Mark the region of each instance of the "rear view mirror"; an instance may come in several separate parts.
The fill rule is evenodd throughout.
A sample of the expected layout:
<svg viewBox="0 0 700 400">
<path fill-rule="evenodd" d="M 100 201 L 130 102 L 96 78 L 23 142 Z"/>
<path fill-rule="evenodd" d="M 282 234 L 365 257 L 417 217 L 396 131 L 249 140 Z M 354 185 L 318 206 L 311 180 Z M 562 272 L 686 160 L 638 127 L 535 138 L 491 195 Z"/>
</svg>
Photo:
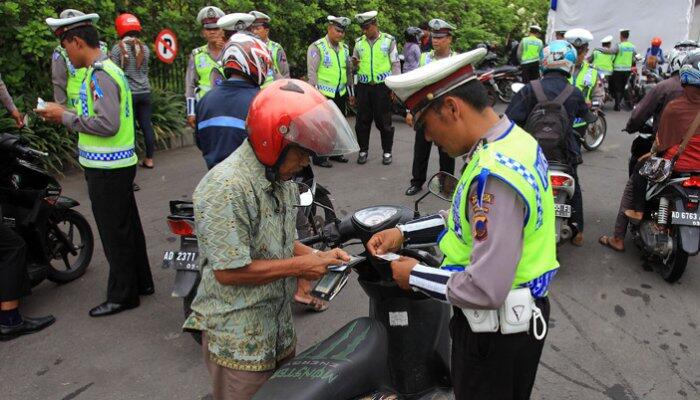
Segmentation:
<svg viewBox="0 0 700 400">
<path fill-rule="evenodd" d="M 299 198 L 299 202 L 298 207 L 307 207 L 313 205 L 314 197 L 310 187 L 304 183 L 298 182 L 297 183 L 300 193 Z"/>
<path fill-rule="evenodd" d="M 518 82 L 511 84 L 511 89 L 513 93 L 516 93 L 520 91 L 525 85 L 525 84 Z"/>
<path fill-rule="evenodd" d="M 428 184 L 428 188 L 431 193 L 444 200 L 448 201 L 452 201 L 453 196 L 459 180 L 454 176 L 448 173 L 444 172 L 439 172 L 431 178 Z"/>
</svg>

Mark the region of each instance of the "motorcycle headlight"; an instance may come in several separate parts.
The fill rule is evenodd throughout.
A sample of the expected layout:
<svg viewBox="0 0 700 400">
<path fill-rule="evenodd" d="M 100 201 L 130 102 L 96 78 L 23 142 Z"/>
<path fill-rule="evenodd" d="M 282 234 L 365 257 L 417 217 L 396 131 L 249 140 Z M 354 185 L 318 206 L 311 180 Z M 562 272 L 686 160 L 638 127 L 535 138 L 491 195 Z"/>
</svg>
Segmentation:
<svg viewBox="0 0 700 400">
<path fill-rule="evenodd" d="M 396 207 L 381 206 L 371 207 L 355 212 L 354 219 L 366 228 L 371 228 L 380 224 L 381 224 L 397 214 L 398 210 Z"/>
</svg>

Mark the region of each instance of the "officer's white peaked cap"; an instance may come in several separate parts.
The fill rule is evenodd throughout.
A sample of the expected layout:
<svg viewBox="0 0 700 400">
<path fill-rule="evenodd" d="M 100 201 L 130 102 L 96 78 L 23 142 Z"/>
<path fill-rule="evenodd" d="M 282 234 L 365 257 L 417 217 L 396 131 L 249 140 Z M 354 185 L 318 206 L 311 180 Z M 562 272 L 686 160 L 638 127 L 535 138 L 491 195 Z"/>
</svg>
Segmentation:
<svg viewBox="0 0 700 400">
<path fill-rule="evenodd" d="M 218 22 L 218 27 L 228 31 L 241 31 L 245 30 L 250 27 L 256 18 L 252 15 L 248 13 L 231 13 L 233 14 L 228 14 L 220 18 Z"/>
<path fill-rule="evenodd" d="M 337 17 L 332 15 L 328 15 L 327 20 L 331 23 L 344 30 L 346 28 L 351 24 L 351 20 L 349 18 L 345 17 Z"/>
<path fill-rule="evenodd" d="M 620 29 L 619 32 L 621 33 L 625 32 L 629 32 L 631 30 L 627 28 L 622 28 L 624 29 Z"/>
<path fill-rule="evenodd" d="M 410 110 L 413 115 L 425 109 L 429 103 L 453 89 L 465 83 L 477 78 L 473 65 L 482 60 L 487 53 L 487 49 L 479 48 L 468 52 L 435 61 L 404 74 L 388 76 L 384 82 Z"/>
<path fill-rule="evenodd" d="M 605 37 L 601 40 L 601 43 L 611 43 L 613 39 L 612 35 L 609 35 Z"/>
<path fill-rule="evenodd" d="M 456 29 L 454 26 L 445 21 L 441 19 L 431 19 L 428 23 L 431 33 L 433 37 L 439 38 L 452 35 L 452 31 Z"/>
<path fill-rule="evenodd" d="M 197 21 L 202 24 L 204 28 L 213 29 L 218 27 L 217 21 L 226 14 L 219 8 L 214 6 L 207 6 L 200 10 L 197 16 Z"/>
<path fill-rule="evenodd" d="M 369 11 L 364 13 L 358 14 L 355 17 L 359 24 L 364 24 L 368 22 L 369 22 L 377 17 L 378 13 L 377 11 Z"/>
<path fill-rule="evenodd" d="M 255 17 L 255 22 L 269 22 L 271 19 L 267 14 L 254 10 L 248 13 Z"/>
<path fill-rule="evenodd" d="M 528 28 L 530 28 L 530 30 L 535 30 L 539 32 L 541 32 L 541 30 L 542 30 L 540 26 L 535 24 L 536 25 L 532 25 Z"/>
<path fill-rule="evenodd" d="M 99 20 L 99 15 L 95 13 L 87 14 L 74 9 L 66 9 L 60 13 L 59 18 L 46 18 L 45 22 L 56 35 L 60 36 L 68 30 L 82 26 L 92 25 L 94 23 Z"/>
<path fill-rule="evenodd" d="M 580 28 L 576 28 L 567 31 L 564 36 L 567 41 L 576 47 L 579 47 L 585 44 L 588 44 L 593 41 L 593 36 L 591 32 L 585 29 Z"/>
</svg>

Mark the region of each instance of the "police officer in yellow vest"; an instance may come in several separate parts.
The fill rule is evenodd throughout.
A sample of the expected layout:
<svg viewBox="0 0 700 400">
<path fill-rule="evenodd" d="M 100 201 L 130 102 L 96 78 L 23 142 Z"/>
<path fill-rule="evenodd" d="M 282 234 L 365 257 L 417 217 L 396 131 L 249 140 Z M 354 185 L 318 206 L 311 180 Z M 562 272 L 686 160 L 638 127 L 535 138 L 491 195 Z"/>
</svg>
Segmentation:
<svg viewBox="0 0 700 400">
<path fill-rule="evenodd" d="M 621 102 L 626 84 L 630 76 L 632 67 L 635 63 L 636 49 L 635 45 L 629 41 L 629 37 L 630 33 L 629 29 L 620 29 L 620 42 L 608 50 L 600 49 L 605 53 L 614 55 L 613 66 L 613 72 L 610 79 L 610 89 L 613 95 L 615 102 L 614 110 L 619 111 Z"/>
<path fill-rule="evenodd" d="M 255 20 L 254 16 L 248 13 L 230 13 L 232 14 L 227 14 L 218 19 L 217 26 L 222 30 L 224 41 L 228 42 L 233 35 L 237 33 L 244 33 L 250 35 L 254 35 L 250 30 Z M 217 82 L 217 84 L 223 82 L 225 79 L 223 68 L 222 54 L 220 54 L 218 59 L 216 60 L 220 67 L 211 69 L 210 78 L 210 82 Z"/>
<path fill-rule="evenodd" d="M 431 39 L 433 49 L 429 51 L 422 53 L 419 62 L 419 67 L 426 65 L 434 61 L 453 56 L 456 54 L 451 47 L 453 36 L 453 32 L 456 28 L 444 20 L 438 19 L 432 19 L 427 23 L 430 29 Z M 426 140 L 424 133 L 420 128 L 415 131 L 415 139 L 412 169 L 412 177 L 409 188 L 404 192 L 408 196 L 412 196 L 420 192 L 426 180 L 428 166 L 432 149 L 432 142 Z M 440 170 L 454 175 L 455 165 L 455 160 L 451 157 L 438 146 Z M 406 121 L 409 125 L 413 124 L 412 114 L 408 111 Z"/>
<path fill-rule="evenodd" d="M 74 110 L 78 102 L 80 87 L 86 72 L 86 68 L 76 68 L 71 64 L 63 47 L 59 44 L 54 50 L 51 67 L 54 101 Z M 68 18 L 85 15 L 82 12 L 74 9 L 66 9 L 60 13 L 60 18 Z M 106 55 L 108 50 L 106 43 L 100 41 L 100 48 Z"/>
<path fill-rule="evenodd" d="M 611 47 L 612 41 L 612 36 L 608 35 L 601 40 L 601 44 L 602 48 L 598 48 L 594 49 L 592 56 L 589 58 L 589 62 L 593 64 L 593 66 L 605 76 L 608 77 L 612 75 L 613 69 L 614 55 L 603 52 L 606 50 L 609 51 Z"/>
<path fill-rule="evenodd" d="M 546 332 L 549 310 L 548 287 L 559 266 L 556 256 L 554 204 L 546 160 L 536 141 L 506 117 L 501 117 L 489 106 L 486 90 L 476 78 L 473 65 L 485 57 L 486 49 L 475 50 L 437 61 L 400 76 L 387 78 L 387 84 L 410 109 L 418 125 L 423 126 L 427 139 L 435 142 L 453 157 L 466 155 L 468 162 L 454 190 L 451 207 L 444 217 L 440 214 L 423 218 L 376 234 L 368 243 L 369 252 L 374 255 L 397 251 L 403 246 L 427 241 L 438 242 L 444 256 L 441 269 L 420 265 L 415 259 L 403 257 L 391 263 L 394 280 L 401 288 L 421 291 L 434 299 L 455 306 L 450 328 L 452 340 L 452 380 L 456 399 L 528 399 L 533 386 Z"/>
<path fill-rule="evenodd" d="M 392 152 L 394 132 L 391 117 L 392 94 L 383 82 L 388 76 L 397 75 L 401 73 L 396 41 L 393 36 L 380 31 L 377 22 L 377 11 L 370 11 L 354 16 L 361 26 L 363 35 L 356 40 L 352 56 L 356 71 L 357 85 L 355 89 L 357 108 L 357 115 L 355 129 L 360 148 L 357 163 L 364 165 L 367 161 L 371 126 L 372 120 L 380 132 L 383 153 L 382 162 L 386 166 L 392 163 Z"/>
<path fill-rule="evenodd" d="M 268 70 L 268 76 L 265 82 L 260 88 L 264 88 L 270 84 L 276 79 L 289 78 L 290 76 L 289 67 L 284 49 L 279 43 L 270 40 L 269 35 L 271 18 L 267 15 L 258 11 L 252 11 L 249 13 L 255 17 L 255 19 L 251 27 L 251 32 L 259 37 L 262 41 L 266 43 L 271 55 L 273 64 L 273 68 Z"/>
<path fill-rule="evenodd" d="M 353 89 L 352 66 L 349 49 L 343 40 L 345 36 L 345 32 L 351 21 L 348 17 L 327 16 L 328 23 L 326 36 L 309 45 L 307 52 L 307 74 L 309 84 L 315 87 L 325 96 L 333 101 L 345 116 L 347 113 L 347 101 L 352 107 L 355 101 Z M 328 168 L 333 166 L 326 157 L 313 156 L 313 164 Z M 329 159 L 347 164 L 348 159 L 341 155 Z"/>
<path fill-rule="evenodd" d="M 106 301 L 90 310 L 90 315 L 96 317 L 114 314 L 139 306 L 139 295 L 148 295 L 155 292 L 146 250 L 145 239 L 132 187 L 136 170 L 137 156 L 135 152 L 134 121 L 131 95 L 125 73 L 99 49 L 99 36 L 93 24 L 99 17 L 96 13 L 63 18 L 49 18 L 45 21 L 58 37 L 72 64 L 77 68 L 86 68 L 85 77 L 80 87 L 78 103 L 74 112 L 57 103 L 47 103 L 45 108 L 34 110 L 48 122 L 64 124 L 70 132 L 78 132 L 79 161 L 84 170 L 93 212 L 108 263 L 110 267 Z"/>
<path fill-rule="evenodd" d="M 577 52 L 577 59 L 570 77 L 569 82 L 580 90 L 583 94 L 586 103 L 590 106 L 593 100 L 602 103 L 605 95 L 603 86 L 599 78 L 599 73 L 597 69 L 585 61 L 589 48 L 589 44 L 593 39 L 592 32 L 579 28 L 568 30 L 565 34 L 565 39 L 574 46 Z M 574 122 L 574 128 L 579 130 L 586 129 L 587 123 L 581 118 L 577 118 Z"/>
<path fill-rule="evenodd" d="M 538 36 L 541 32 L 541 28 L 537 25 L 530 26 L 529 35 L 523 38 L 520 42 L 517 49 L 517 57 L 520 62 L 522 71 L 522 78 L 524 83 L 534 80 L 539 79 L 540 75 L 540 63 L 543 57 L 543 51 L 544 45 L 542 41 Z"/>
<path fill-rule="evenodd" d="M 190 127 L 194 128 L 195 120 L 195 102 L 203 96 L 210 88 L 218 82 L 211 81 L 213 69 L 221 69 L 218 60 L 224 45 L 223 32 L 217 24 L 217 22 L 224 14 L 222 10 L 213 6 L 208 6 L 201 9 L 197 16 L 197 21 L 202 24 L 202 29 L 201 34 L 207 40 L 207 44 L 194 49 L 189 58 L 185 78 L 185 90 L 187 117 L 187 122 Z M 215 76 L 223 76 L 222 72 Z"/>
</svg>

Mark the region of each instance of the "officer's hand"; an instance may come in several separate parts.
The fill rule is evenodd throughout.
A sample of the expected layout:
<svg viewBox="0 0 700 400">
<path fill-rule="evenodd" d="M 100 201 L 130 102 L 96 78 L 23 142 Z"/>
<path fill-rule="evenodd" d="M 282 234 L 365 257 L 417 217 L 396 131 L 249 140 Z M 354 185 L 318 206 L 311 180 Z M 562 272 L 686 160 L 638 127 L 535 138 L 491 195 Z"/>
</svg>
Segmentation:
<svg viewBox="0 0 700 400">
<path fill-rule="evenodd" d="M 328 266 L 341 264 L 346 261 L 341 257 L 337 256 L 326 256 L 326 253 L 320 253 L 308 254 L 303 256 L 299 256 L 299 268 L 297 276 L 300 278 L 310 280 L 314 280 L 318 279 L 327 273 Z"/>
<path fill-rule="evenodd" d="M 41 116 L 44 121 L 51 123 L 60 124 L 62 121 L 62 116 L 65 111 L 65 107 L 57 103 L 51 102 L 47 102 L 44 108 L 34 110 L 37 114 Z"/>
<path fill-rule="evenodd" d="M 406 116 L 405 121 L 408 126 L 413 127 L 414 119 L 413 120 L 413 115 L 409 112 Z"/>
<path fill-rule="evenodd" d="M 17 127 L 17 128 L 21 128 L 24 126 L 23 115 L 16 109 L 14 109 L 11 114 L 11 115 L 14 120 Z"/>
<path fill-rule="evenodd" d="M 368 242 L 366 247 L 371 255 L 375 256 L 385 254 L 388 252 L 394 252 L 400 249 L 404 240 L 402 232 L 397 228 L 392 228 L 376 233 Z"/>
<path fill-rule="evenodd" d="M 412 270 L 419 262 L 411 257 L 402 257 L 395 261 L 391 262 L 392 274 L 394 280 L 398 285 L 400 287 L 405 290 L 409 290 L 410 288 L 409 282 L 410 274 Z"/>
<path fill-rule="evenodd" d="M 351 107 L 355 107 L 356 100 L 355 96 L 349 96 L 348 101 L 348 102 Z"/>
<path fill-rule="evenodd" d="M 190 126 L 193 130 L 195 127 L 196 117 L 193 115 L 189 116 L 187 116 L 187 122 L 188 126 Z"/>
</svg>

